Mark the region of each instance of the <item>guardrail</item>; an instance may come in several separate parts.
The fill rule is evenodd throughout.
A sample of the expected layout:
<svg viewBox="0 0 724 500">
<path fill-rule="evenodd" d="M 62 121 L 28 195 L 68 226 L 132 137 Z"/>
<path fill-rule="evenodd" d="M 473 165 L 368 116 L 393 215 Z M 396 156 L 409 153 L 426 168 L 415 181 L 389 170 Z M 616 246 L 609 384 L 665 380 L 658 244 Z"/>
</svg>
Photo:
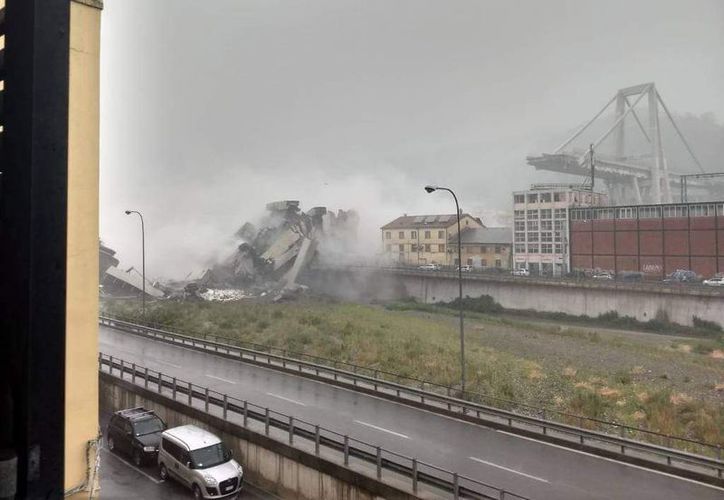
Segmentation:
<svg viewBox="0 0 724 500">
<path fill-rule="evenodd" d="M 151 324 L 142 325 L 110 317 L 99 317 L 101 324 L 162 340 L 187 345 L 190 339 L 202 340 L 208 344 L 203 348 L 216 353 L 231 345 L 235 348 L 234 355 L 245 361 L 264 361 L 264 355 L 268 355 L 265 364 L 286 369 L 297 364 L 298 375 L 313 374 L 317 377 L 326 375 L 337 383 L 347 381 L 355 388 L 366 387 L 378 391 L 392 384 L 388 391 L 394 391 L 395 397 L 401 397 L 400 387 L 406 392 L 410 392 L 424 404 L 443 398 L 443 407 L 450 411 L 456 410 L 479 417 L 485 411 L 511 412 L 517 417 L 527 417 L 539 422 L 552 423 L 550 419 L 555 418 L 556 422 L 591 431 L 599 431 L 636 443 L 649 445 L 643 441 L 666 448 L 676 448 L 722 461 L 722 446 L 609 421 L 568 413 L 555 409 L 526 404 L 467 391 L 463 393 L 453 387 L 364 366 L 238 340 L 220 336 L 178 331 L 172 332 Z M 462 403 L 468 405 L 460 411 Z"/>
<path fill-rule="evenodd" d="M 325 458 L 332 456 L 347 467 L 353 459 L 367 466 L 372 465 L 376 479 L 383 480 L 383 472 L 409 480 L 409 489 L 416 495 L 422 486 L 431 488 L 434 493 L 443 492 L 455 499 L 463 498 L 501 500 L 508 499 L 529 500 L 522 496 L 486 483 L 386 449 L 325 428 L 320 426 L 220 392 L 111 356 L 99 352 L 99 370 L 118 377 L 149 390 L 153 390 L 183 404 L 229 420 L 233 416 L 240 420 L 245 428 L 249 428 L 251 421 L 263 425 L 265 436 L 280 437 L 290 445 L 312 451 L 317 456 L 324 452 Z M 272 436 L 273 429 L 278 431 Z"/>
<path fill-rule="evenodd" d="M 545 419 L 526 415 L 416 388 L 358 373 L 282 356 L 177 333 L 106 317 L 100 317 L 99 323 L 127 332 L 181 346 L 228 357 L 249 363 L 260 365 L 373 394 L 380 397 L 450 415 L 491 427 L 501 428 L 513 433 L 527 435 L 573 448 L 581 448 L 600 455 L 657 469 L 723 486 L 724 463 L 721 459 L 721 447 L 684 438 L 648 432 L 660 436 L 705 446 L 715 455 L 717 459 L 626 438 L 627 429 L 640 430 L 622 425 L 609 424 L 619 429 L 619 436 L 603 433 Z"/>
</svg>

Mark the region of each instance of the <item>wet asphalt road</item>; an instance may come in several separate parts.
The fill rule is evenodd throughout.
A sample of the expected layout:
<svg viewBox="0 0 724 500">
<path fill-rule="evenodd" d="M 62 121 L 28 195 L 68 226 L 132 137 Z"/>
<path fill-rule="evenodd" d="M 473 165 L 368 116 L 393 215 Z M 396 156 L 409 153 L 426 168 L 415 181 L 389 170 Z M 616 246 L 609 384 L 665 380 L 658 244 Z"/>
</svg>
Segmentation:
<svg viewBox="0 0 724 500">
<path fill-rule="evenodd" d="M 102 327 L 98 344 L 101 352 L 237 397 L 382 447 L 535 499 L 569 500 L 590 499 L 724 499 L 724 490 L 582 453 L 472 424 L 322 383 L 156 341 Z"/>
</svg>

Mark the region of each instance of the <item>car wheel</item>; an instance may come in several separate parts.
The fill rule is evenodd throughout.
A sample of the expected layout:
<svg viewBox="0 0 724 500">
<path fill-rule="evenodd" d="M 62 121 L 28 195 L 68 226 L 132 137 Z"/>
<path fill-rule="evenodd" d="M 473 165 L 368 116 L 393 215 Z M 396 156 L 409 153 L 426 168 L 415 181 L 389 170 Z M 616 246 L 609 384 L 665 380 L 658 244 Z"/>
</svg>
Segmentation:
<svg viewBox="0 0 724 500">
<path fill-rule="evenodd" d="M 113 452 L 115 449 L 115 447 L 114 438 L 109 436 L 107 439 L 107 444 L 109 451 Z"/>
<path fill-rule="evenodd" d="M 203 500 L 203 496 L 200 488 L 197 484 L 193 484 L 193 491 L 194 499 L 197 500 Z"/>
<path fill-rule="evenodd" d="M 142 458 L 141 454 L 139 450 L 134 450 L 133 455 L 133 462 L 137 467 L 141 467 L 142 463 Z"/>
<path fill-rule="evenodd" d="M 159 470 L 160 478 L 163 480 L 167 480 L 168 478 L 168 471 L 165 465 L 162 463 L 160 466 L 160 472 Z"/>
</svg>

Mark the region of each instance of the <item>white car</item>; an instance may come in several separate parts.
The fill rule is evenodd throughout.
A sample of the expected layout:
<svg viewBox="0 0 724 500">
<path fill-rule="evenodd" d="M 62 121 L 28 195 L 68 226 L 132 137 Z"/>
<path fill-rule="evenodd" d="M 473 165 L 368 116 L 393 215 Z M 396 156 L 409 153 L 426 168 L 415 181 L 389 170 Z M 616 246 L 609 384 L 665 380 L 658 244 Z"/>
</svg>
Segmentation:
<svg viewBox="0 0 724 500">
<path fill-rule="evenodd" d="M 162 480 L 173 478 L 192 490 L 195 500 L 219 498 L 235 495 L 241 490 L 243 479 L 243 469 L 232 457 L 232 453 L 220 439 L 212 433 L 193 425 L 186 425 L 165 430 L 161 435 L 161 441 L 158 453 L 158 464 Z"/>
<path fill-rule="evenodd" d="M 440 269 L 440 266 L 436 264 L 426 264 L 418 267 L 419 270 L 432 271 L 436 271 Z"/>
<path fill-rule="evenodd" d="M 471 265 L 463 265 L 462 268 L 458 267 L 457 266 L 456 271 L 459 270 L 460 270 L 463 272 L 472 272 L 473 268 Z"/>
<path fill-rule="evenodd" d="M 724 286 L 724 277 L 720 276 L 716 276 L 702 282 L 702 284 L 709 286 Z"/>
<path fill-rule="evenodd" d="M 512 270 L 512 274 L 514 276 L 522 276 L 526 277 L 530 276 L 530 271 L 526 268 L 520 268 Z"/>
</svg>

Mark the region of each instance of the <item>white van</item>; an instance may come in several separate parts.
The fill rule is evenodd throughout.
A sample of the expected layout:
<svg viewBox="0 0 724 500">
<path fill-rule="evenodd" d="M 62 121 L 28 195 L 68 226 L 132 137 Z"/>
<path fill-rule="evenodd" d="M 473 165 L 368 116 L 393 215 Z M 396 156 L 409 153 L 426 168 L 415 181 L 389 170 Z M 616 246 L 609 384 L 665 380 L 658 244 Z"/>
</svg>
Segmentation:
<svg viewBox="0 0 724 500">
<path fill-rule="evenodd" d="M 213 434 L 193 425 L 186 425 L 165 430 L 162 434 L 158 454 L 158 462 L 161 479 L 173 478 L 192 489 L 195 499 L 213 499 L 236 495 L 241 489 L 243 477 L 243 469 L 232 457 L 232 453 L 220 439 Z"/>
</svg>

